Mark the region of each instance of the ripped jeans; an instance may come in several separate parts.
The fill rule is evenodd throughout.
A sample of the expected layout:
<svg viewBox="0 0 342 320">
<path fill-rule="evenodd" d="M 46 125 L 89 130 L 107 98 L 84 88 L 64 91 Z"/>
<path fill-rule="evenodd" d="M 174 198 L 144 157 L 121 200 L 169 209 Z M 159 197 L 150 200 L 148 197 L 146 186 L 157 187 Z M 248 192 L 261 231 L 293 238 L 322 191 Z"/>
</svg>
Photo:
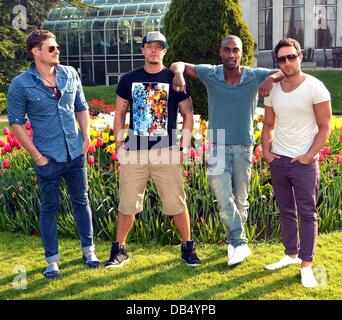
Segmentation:
<svg viewBox="0 0 342 320">
<path fill-rule="evenodd" d="M 214 145 L 211 151 L 210 157 L 208 161 L 208 175 L 210 186 L 217 200 L 220 219 L 227 229 L 227 243 L 236 247 L 240 245 L 248 243 L 244 228 L 245 223 L 247 219 L 249 206 L 248 197 L 250 186 L 252 158 L 253 145 Z"/>
</svg>

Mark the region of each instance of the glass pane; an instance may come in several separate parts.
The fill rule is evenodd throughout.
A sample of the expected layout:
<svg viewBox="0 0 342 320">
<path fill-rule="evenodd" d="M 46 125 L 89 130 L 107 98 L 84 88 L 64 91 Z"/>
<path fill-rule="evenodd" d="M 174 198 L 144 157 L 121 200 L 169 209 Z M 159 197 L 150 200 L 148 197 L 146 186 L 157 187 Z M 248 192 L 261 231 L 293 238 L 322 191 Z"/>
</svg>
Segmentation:
<svg viewBox="0 0 342 320">
<path fill-rule="evenodd" d="M 148 4 L 142 3 L 144 4 L 140 4 L 140 5 L 137 12 L 138 15 L 147 14 L 149 14 L 151 10 L 152 4 Z"/>
<path fill-rule="evenodd" d="M 110 73 L 118 73 L 118 61 L 107 61 L 107 72 Z"/>
<path fill-rule="evenodd" d="M 103 61 L 99 62 L 94 62 L 95 81 L 97 85 L 105 85 L 105 62 Z"/>
<path fill-rule="evenodd" d="M 103 55 L 104 53 L 105 48 L 104 37 L 104 32 L 102 31 L 93 31 L 93 45 L 94 55 Z"/>
<path fill-rule="evenodd" d="M 93 84 L 92 77 L 92 64 L 89 60 L 89 62 L 82 62 L 82 73 L 81 77 L 82 81 L 82 84 L 85 85 Z"/>
<path fill-rule="evenodd" d="M 130 54 L 131 52 L 131 29 L 129 28 L 125 29 L 119 29 L 118 34 L 119 32 L 119 46 L 120 54 Z"/>
<path fill-rule="evenodd" d="M 162 14 L 164 9 L 165 4 L 163 3 L 154 3 L 152 7 L 151 15 L 152 14 Z"/>
<path fill-rule="evenodd" d="M 125 5 L 116 5 L 114 6 L 113 7 L 111 12 L 111 16 L 122 16 L 124 11 Z"/>
<path fill-rule="evenodd" d="M 132 70 L 132 65 L 131 61 L 120 61 L 120 73 L 124 73 L 128 72 Z"/>
<path fill-rule="evenodd" d="M 78 37 L 78 33 L 76 32 L 68 32 L 67 37 L 68 35 L 68 50 L 69 56 L 72 55 L 79 55 L 79 48 Z"/>
<path fill-rule="evenodd" d="M 84 56 L 91 56 L 92 52 L 91 43 L 91 31 L 89 31 L 81 29 L 80 32 L 80 37 L 81 51 L 81 55 Z"/>
<path fill-rule="evenodd" d="M 95 0 L 94 5 L 106 4 L 106 0 Z"/>
<path fill-rule="evenodd" d="M 110 16 L 110 12 L 112 7 L 110 6 L 103 6 L 105 7 L 101 7 L 99 11 L 99 14 L 98 15 L 102 17 L 106 16 L 106 17 Z"/>
<path fill-rule="evenodd" d="M 126 5 L 124 13 L 126 15 L 136 15 L 138 7 L 138 5 L 136 4 L 130 4 Z"/>
<path fill-rule="evenodd" d="M 96 20 L 95 22 L 94 20 L 93 26 L 93 30 L 103 30 L 104 28 L 105 20 Z"/>
<path fill-rule="evenodd" d="M 117 36 L 116 30 L 109 30 L 107 29 L 105 34 L 106 36 L 106 53 L 107 55 L 116 54 L 118 53 L 118 49 Z"/>
<path fill-rule="evenodd" d="M 265 6 L 265 2 L 267 1 L 263 0 L 259 0 L 258 3 L 258 7 L 260 8 L 264 8 Z"/>
</svg>

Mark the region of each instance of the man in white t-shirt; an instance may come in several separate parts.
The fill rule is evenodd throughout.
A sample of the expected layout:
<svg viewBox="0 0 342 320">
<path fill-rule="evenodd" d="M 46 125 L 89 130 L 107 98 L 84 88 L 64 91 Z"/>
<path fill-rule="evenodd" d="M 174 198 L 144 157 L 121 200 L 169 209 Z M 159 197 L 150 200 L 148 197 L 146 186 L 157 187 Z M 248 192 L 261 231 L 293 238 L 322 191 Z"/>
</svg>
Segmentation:
<svg viewBox="0 0 342 320">
<path fill-rule="evenodd" d="M 265 116 L 263 130 L 263 151 L 265 159 L 270 165 L 272 184 L 280 212 L 281 235 L 285 249 L 285 256 L 278 262 L 265 266 L 269 270 L 275 270 L 291 264 L 301 263 L 301 281 L 304 287 L 316 287 L 317 283 L 311 268 L 314 254 L 318 230 L 316 206 L 320 171 L 319 172 L 318 154 L 330 135 L 331 107 L 330 94 L 322 82 L 315 78 L 301 71 L 301 62 L 303 57 L 299 43 L 293 39 L 287 38 L 281 40 L 274 49 L 284 78 L 281 82 L 275 83 L 269 97 L 265 97 Z M 300 238 L 298 232 L 297 213 L 300 218 L 301 226 Z"/>
</svg>

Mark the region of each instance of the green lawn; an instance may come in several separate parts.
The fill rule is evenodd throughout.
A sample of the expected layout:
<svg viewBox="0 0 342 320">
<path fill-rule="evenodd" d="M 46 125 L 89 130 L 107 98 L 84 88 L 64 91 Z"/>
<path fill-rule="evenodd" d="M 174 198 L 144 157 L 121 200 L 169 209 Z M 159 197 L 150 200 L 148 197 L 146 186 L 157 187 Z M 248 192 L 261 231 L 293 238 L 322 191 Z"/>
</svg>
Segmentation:
<svg viewBox="0 0 342 320">
<path fill-rule="evenodd" d="M 326 86 L 330 92 L 330 94 L 331 92 L 333 113 L 336 114 L 342 115 L 342 92 L 341 88 L 342 80 L 342 71 L 340 70 L 331 70 L 327 71 L 323 70 L 318 70 L 320 71 L 313 71 L 307 72 L 310 74 L 316 77 L 322 81 Z"/>
<path fill-rule="evenodd" d="M 0 140 L 6 141 L 6 136 L 3 135 L 3 128 L 8 127 L 8 123 L 6 122 L 0 122 Z"/>
<path fill-rule="evenodd" d="M 262 243 L 254 246 L 252 256 L 242 264 L 230 269 L 226 263 L 226 245 L 198 245 L 198 251 L 203 263 L 200 267 L 190 268 L 179 261 L 179 246 L 164 246 L 152 244 L 146 246 L 138 245 L 128 245 L 131 262 L 119 269 L 106 270 L 103 266 L 95 270 L 88 269 L 81 261 L 80 256 L 79 241 L 60 239 L 61 275 L 60 279 L 48 280 L 41 275 L 45 265 L 40 238 L 28 237 L 20 234 L 0 233 L 0 259 L 1 263 L 0 284 L 0 299 L 108 299 L 112 300 L 151 299 L 209 300 L 242 299 L 290 299 L 294 300 L 311 299 L 323 300 L 330 299 L 342 299 L 342 266 L 341 262 L 342 244 L 342 232 L 319 236 L 315 264 L 327 278 L 327 284 L 324 288 L 306 289 L 300 285 L 299 266 L 291 266 L 285 269 L 272 272 L 263 269 L 266 263 L 274 262 L 283 255 L 283 249 L 281 244 Z M 27 273 L 27 289 L 14 289 L 12 283 L 15 276 L 13 270 L 18 265 L 25 266 Z M 103 263 L 108 257 L 111 243 L 98 241 L 96 243 L 98 257 Z"/>
<path fill-rule="evenodd" d="M 103 100 L 105 104 L 115 104 L 116 96 L 116 86 L 107 86 L 109 87 L 103 86 L 84 86 L 83 88 L 87 101 L 91 101 L 92 99 Z"/>
</svg>

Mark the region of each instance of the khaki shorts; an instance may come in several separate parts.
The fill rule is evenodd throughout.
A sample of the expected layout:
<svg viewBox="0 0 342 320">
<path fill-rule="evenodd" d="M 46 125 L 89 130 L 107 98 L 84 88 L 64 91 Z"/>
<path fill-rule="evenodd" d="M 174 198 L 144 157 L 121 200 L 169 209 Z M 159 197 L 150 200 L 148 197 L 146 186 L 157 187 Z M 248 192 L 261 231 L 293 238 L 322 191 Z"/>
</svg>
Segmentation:
<svg viewBox="0 0 342 320">
<path fill-rule="evenodd" d="M 187 212 L 186 197 L 182 172 L 182 166 L 180 163 L 180 151 L 172 148 L 159 148 L 159 149 L 132 151 L 127 151 L 120 149 L 118 153 L 119 161 L 121 167 L 120 172 L 120 197 L 119 212 L 126 215 L 133 215 L 143 210 L 143 203 L 146 186 L 149 179 L 152 178 L 156 186 L 163 205 L 163 212 L 167 215 L 175 215 Z"/>
</svg>

